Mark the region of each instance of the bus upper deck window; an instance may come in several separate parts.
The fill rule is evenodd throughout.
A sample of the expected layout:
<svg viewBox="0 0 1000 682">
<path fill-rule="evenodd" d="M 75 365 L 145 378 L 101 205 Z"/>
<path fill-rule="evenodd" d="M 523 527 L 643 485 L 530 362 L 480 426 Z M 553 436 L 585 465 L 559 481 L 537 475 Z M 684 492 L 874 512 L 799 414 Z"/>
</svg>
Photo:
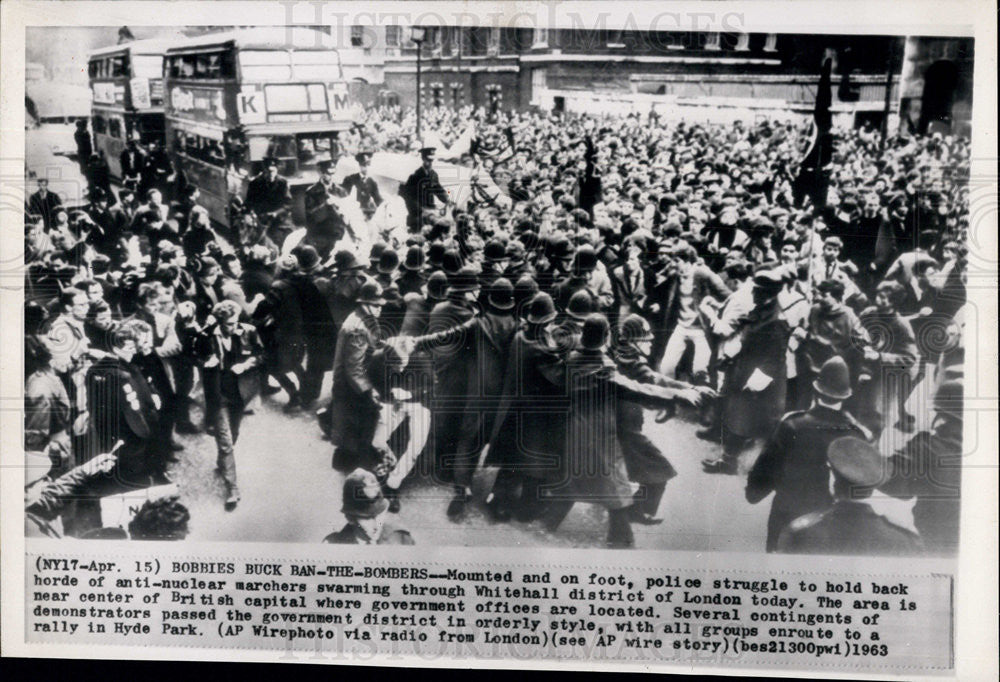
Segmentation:
<svg viewBox="0 0 1000 682">
<path fill-rule="evenodd" d="M 121 121 L 116 118 L 111 118 L 108 122 L 108 130 L 110 135 L 115 138 L 121 139 L 123 138 Z"/>
<path fill-rule="evenodd" d="M 127 58 L 124 56 L 120 56 L 112 58 L 112 68 L 111 77 L 121 77 L 128 76 L 128 69 Z"/>
</svg>

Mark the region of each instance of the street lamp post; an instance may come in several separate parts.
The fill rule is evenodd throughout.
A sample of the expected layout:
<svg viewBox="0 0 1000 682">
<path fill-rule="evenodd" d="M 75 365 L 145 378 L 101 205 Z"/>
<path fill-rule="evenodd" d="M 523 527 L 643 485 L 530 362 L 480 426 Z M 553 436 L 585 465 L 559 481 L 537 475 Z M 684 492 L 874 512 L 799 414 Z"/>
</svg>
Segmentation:
<svg viewBox="0 0 1000 682">
<path fill-rule="evenodd" d="M 414 25 L 411 29 L 411 40 L 417 45 L 416 56 L 416 135 L 419 145 L 421 133 L 421 101 L 422 97 L 421 84 L 421 61 L 422 43 L 424 42 L 426 30 L 422 27 Z"/>
</svg>

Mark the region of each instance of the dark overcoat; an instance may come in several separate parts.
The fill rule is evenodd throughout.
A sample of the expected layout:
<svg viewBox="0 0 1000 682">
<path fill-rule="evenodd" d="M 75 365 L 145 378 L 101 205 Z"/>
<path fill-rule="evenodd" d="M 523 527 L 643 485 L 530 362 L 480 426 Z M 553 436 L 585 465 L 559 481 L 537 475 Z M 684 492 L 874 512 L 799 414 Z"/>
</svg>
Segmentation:
<svg viewBox="0 0 1000 682">
<path fill-rule="evenodd" d="M 781 531 L 793 520 L 803 515 L 827 509 L 833 503 L 829 485 L 830 472 L 827 460 L 827 449 L 834 440 L 848 435 L 864 439 L 864 434 L 849 413 L 817 405 L 807 411 L 791 412 L 782 419 L 766 443 L 748 475 L 745 498 L 753 505 L 775 492 L 768 521 L 767 551 L 775 551 Z"/>
<path fill-rule="evenodd" d="M 674 393 L 665 388 L 636 382 L 621 375 L 610 360 L 601 351 L 577 350 L 566 361 L 566 381 L 570 402 L 567 438 L 559 483 L 550 488 L 554 498 L 595 503 L 613 510 L 630 506 L 633 501 L 617 427 L 617 405 L 626 400 L 651 408 L 667 407 L 674 401 Z"/>
<path fill-rule="evenodd" d="M 570 403 L 564 380 L 564 374 L 559 353 L 544 339 L 531 336 L 527 330 L 521 330 L 516 334 L 509 352 L 501 403 L 491 436 L 486 464 L 492 466 L 507 466 L 521 474 L 536 479 L 555 482 L 559 480 L 567 436 Z"/>
<path fill-rule="evenodd" d="M 739 352 L 727 367 L 723 390 L 723 426 L 736 435 L 747 437 L 765 437 L 769 435 L 785 410 L 787 383 L 787 364 L 786 353 L 791 330 L 775 300 L 763 308 L 757 307 L 749 313 L 744 321 L 741 333 L 742 344 Z M 756 392 L 744 389 L 748 381 L 758 371 L 773 379 L 764 390 Z"/>
</svg>

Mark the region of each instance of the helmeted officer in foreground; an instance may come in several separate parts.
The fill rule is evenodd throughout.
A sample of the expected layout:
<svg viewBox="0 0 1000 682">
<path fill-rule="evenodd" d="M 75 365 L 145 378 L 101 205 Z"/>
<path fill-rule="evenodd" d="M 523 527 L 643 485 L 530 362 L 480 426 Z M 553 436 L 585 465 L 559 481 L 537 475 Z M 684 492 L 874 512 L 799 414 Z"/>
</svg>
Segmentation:
<svg viewBox="0 0 1000 682">
<path fill-rule="evenodd" d="M 343 488 L 343 504 L 342 511 L 348 522 L 340 531 L 332 533 L 323 539 L 325 543 L 338 544 L 374 544 L 415 545 L 414 540 L 408 531 L 396 528 L 384 522 L 389 506 L 389 501 L 384 497 L 380 483 L 372 472 L 359 468 L 353 471 L 345 480 Z"/>
<path fill-rule="evenodd" d="M 876 449 L 864 440 L 849 436 L 831 442 L 828 452 L 828 461 L 833 473 L 833 487 L 834 503 L 828 510 L 805 515 L 793 521 L 782 533 L 778 541 L 777 550 L 784 553 L 799 553 L 906 556 L 918 554 L 924 549 L 918 536 L 877 514 L 868 501 L 874 489 L 885 480 L 887 472 L 885 463 Z"/>
<path fill-rule="evenodd" d="M 765 445 L 748 475 L 746 490 L 746 501 L 756 504 L 775 492 L 769 517 L 766 551 L 775 552 L 780 532 L 792 521 L 802 515 L 827 509 L 831 503 L 827 457 L 828 444 L 844 436 L 862 437 L 866 435 L 858 423 L 842 406 L 851 396 L 851 381 L 846 363 L 839 356 L 827 360 L 813 384 L 815 401 L 809 410 L 792 412 L 784 416 Z"/>
</svg>

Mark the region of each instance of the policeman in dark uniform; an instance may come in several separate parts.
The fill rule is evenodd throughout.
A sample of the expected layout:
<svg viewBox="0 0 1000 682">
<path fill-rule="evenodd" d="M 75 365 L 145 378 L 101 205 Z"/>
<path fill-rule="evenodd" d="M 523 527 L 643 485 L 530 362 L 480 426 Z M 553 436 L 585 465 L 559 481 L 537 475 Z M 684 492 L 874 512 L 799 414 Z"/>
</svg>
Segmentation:
<svg viewBox="0 0 1000 682">
<path fill-rule="evenodd" d="M 87 372 L 86 381 L 90 427 L 88 447 L 76 463 L 81 464 L 99 453 L 109 452 L 121 441 L 114 469 L 91 481 L 87 494 L 75 501 L 75 512 L 63 517 L 66 534 L 78 536 L 101 526 L 99 498 L 137 488 L 148 487 L 163 480 L 153 480 L 162 462 L 161 430 L 159 424 L 159 411 L 163 403 L 133 361 L 140 339 L 133 325 L 124 325 L 112 335 L 110 343 L 112 353 L 98 360 Z"/>
<path fill-rule="evenodd" d="M 335 161 L 325 160 L 318 164 L 320 176 L 316 183 L 307 188 L 304 197 L 304 204 L 306 215 L 306 224 L 313 243 L 321 243 L 324 247 L 328 244 L 330 249 L 343 235 L 343 221 L 337 219 L 336 210 L 330 204 L 330 198 L 346 196 L 346 192 L 334 182 Z M 329 256 L 329 249 L 319 248 L 321 257 Z"/>
<path fill-rule="evenodd" d="M 359 166 L 359 172 L 347 176 L 343 182 L 344 189 L 349 195 L 352 190 L 356 190 L 356 197 L 367 219 L 371 219 L 378 207 L 382 204 L 383 200 L 376 181 L 368 175 L 372 153 L 367 151 L 362 151 L 354 156 Z"/>
<path fill-rule="evenodd" d="M 110 343 L 112 353 L 96 362 L 87 372 L 86 382 L 92 441 L 92 453 L 108 452 L 119 439 L 124 443 L 119 450 L 118 467 L 120 482 L 127 485 L 149 485 L 149 456 L 156 451 L 154 441 L 160 436 L 159 423 L 162 400 L 153 390 L 142 373 L 133 362 L 141 339 L 133 326 L 125 325 L 113 334 Z"/>
<path fill-rule="evenodd" d="M 400 189 L 400 193 L 406 204 L 408 212 L 408 227 L 412 230 L 419 230 L 422 223 L 424 211 L 433 210 L 435 198 L 443 204 L 449 204 L 448 192 L 441 185 L 437 172 L 433 170 L 436 147 L 426 146 L 420 149 L 422 161 L 422 166 L 412 173 Z"/>
<path fill-rule="evenodd" d="M 914 533 L 896 525 L 875 512 L 867 500 L 875 488 L 885 480 L 887 472 L 885 463 L 877 450 L 866 441 L 850 436 L 834 440 L 829 446 L 827 459 L 834 475 L 833 492 L 835 500 L 829 509 L 805 515 L 794 520 L 781 534 L 777 544 L 777 551 L 784 553 L 803 553 L 908 556 L 920 553 L 923 548 L 920 538 Z"/>
<path fill-rule="evenodd" d="M 851 396 L 850 379 L 847 365 L 838 355 L 824 363 L 818 377 L 814 382 L 815 402 L 809 410 L 792 412 L 784 416 L 766 443 L 748 476 L 745 498 L 753 505 L 775 492 L 769 517 L 766 551 L 775 552 L 780 533 L 793 520 L 805 514 L 823 511 L 832 503 L 829 487 L 829 472 L 827 464 L 827 448 L 832 441 L 845 436 L 862 438 L 868 435 L 854 418 L 843 409 L 843 402 Z"/>
<path fill-rule="evenodd" d="M 246 210 L 254 212 L 267 227 L 267 234 L 279 247 L 290 230 L 283 225 L 291 200 L 288 182 L 278 174 L 279 161 L 275 158 L 269 157 L 263 161 L 263 171 L 249 181 L 244 202 Z"/>
<path fill-rule="evenodd" d="M 324 543 L 339 544 L 370 544 L 415 545 L 414 540 L 408 531 L 396 528 L 384 522 L 390 504 L 383 494 L 381 486 L 374 473 L 357 467 L 345 480 L 343 488 L 343 504 L 342 511 L 348 522 L 341 530 L 330 534 L 324 539 Z"/>
</svg>

